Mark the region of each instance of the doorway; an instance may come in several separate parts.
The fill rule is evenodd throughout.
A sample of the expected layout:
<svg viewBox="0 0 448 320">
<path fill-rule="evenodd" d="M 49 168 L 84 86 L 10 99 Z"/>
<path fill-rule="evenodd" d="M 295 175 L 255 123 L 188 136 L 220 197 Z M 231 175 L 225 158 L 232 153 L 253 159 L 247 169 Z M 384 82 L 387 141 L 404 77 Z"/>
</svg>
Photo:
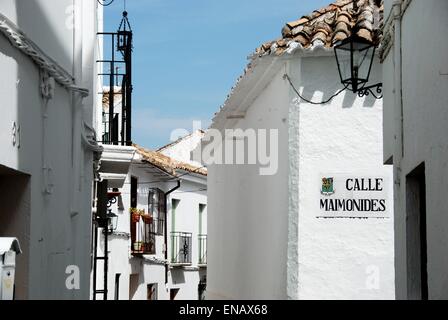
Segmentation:
<svg viewBox="0 0 448 320">
<path fill-rule="evenodd" d="M 426 207 L 426 192 L 425 169 L 425 164 L 422 163 L 406 176 L 406 233 L 407 267 L 407 289 L 408 299 L 413 300 L 428 300 L 428 295 L 427 255 Z"/>
<path fill-rule="evenodd" d="M 29 261 L 31 204 L 31 176 L 22 173 L 4 166 L 0 165 L 0 237 L 14 237 L 18 239 L 22 250 L 22 254 L 16 256 L 14 298 L 20 300 L 24 300 L 28 298 L 29 278 Z"/>
<path fill-rule="evenodd" d="M 175 299 L 179 291 L 179 289 L 177 288 L 173 289 L 170 289 L 170 300 L 177 300 Z"/>
</svg>

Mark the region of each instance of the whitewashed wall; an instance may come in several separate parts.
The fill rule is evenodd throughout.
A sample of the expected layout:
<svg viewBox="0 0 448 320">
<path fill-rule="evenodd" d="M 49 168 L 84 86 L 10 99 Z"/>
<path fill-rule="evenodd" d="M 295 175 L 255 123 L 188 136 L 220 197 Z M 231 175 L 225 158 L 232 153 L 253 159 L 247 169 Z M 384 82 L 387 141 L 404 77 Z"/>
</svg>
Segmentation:
<svg viewBox="0 0 448 320">
<path fill-rule="evenodd" d="M 396 198 L 397 209 L 395 213 L 396 225 L 395 229 L 396 239 L 395 253 L 396 257 L 396 280 L 397 298 L 404 299 L 408 298 L 407 278 L 412 276 L 411 271 L 407 270 L 406 239 L 412 235 L 406 233 L 406 175 L 421 163 L 425 161 L 426 180 L 427 249 L 428 253 L 427 262 L 429 294 L 429 299 L 448 299 L 448 260 L 445 253 L 448 242 L 448 223 L 445 191 L 448 187 L 448 146 L 447 139 L 448 99 L 446 94 L 448 87 L 448 42 L 439 40 L 439 35 L 446 34 L 448 27 L 448 2 L 439 0 L 421 1 L 413 0 L 409 5 L 403 16 L 401 24 L 402 31 L 401 48 L 399 43 L 393 43 L 393 47 L 383 64 L 384 82 L 393 84 L 386 87 L 384 104 L 396 110 L 400 108 L 394 101 L 399 90 L 392 82 L 399 74 L 390 71 L 398 63 L 393 55 L 401 50 L 402 67 L 397 69 L 402 71 L 403 129 L 404 156 L 400 163 L 396 150 L 394 154 L 394 166 L 398 169 L 397 173 Z M 398 144 L 395 132 L 400 119 L 397 111 L 394 120 L 385 121 L 385 139 Z M 385 0 L 386 8 L 391 8 L 393 1 Z M 385 17 L 389 15 L 390 10 L 385 10 Z M 391 151 L 385 149 L 385 155 Z M 384 117 L 391 117 L 385 113 Z"/>
<path fill-rule="evenodd" d="M 191 134 L 187 136 L 182 138 L 178 141 L 160 150 L 161 153 L 176 160 L 196 166 L 201 167 L 202 165 L 198 162 L 191 160 L 191 153 L 190 155 L 191 150 L 195 149 L 200 142 L 204 134 L 201 130 L 196 130 Z"/>
<path fill-rule="evenodd" d="M 272 61 L 265 57 L 241 80 L 227 104 L 228 113 L 215 120 L 215 126 L 220 129 L 237 128 L 266 128 L 279 129 L 279 172 L 272 176 L 260 176 L 256 165 L 210 165 L 208 180 L 208 196 L 210 215 L 208 220 L 209 248 L 207 299 L 394 299 L 393 240 L 393 218 L 384 221 L 316 221 L 319 207 L 315 205 L 321 186 L 320 174 L 331 172 L 358 174 L 379 174 L 390 178 L 391 169 L 382 167 L 381 103 L 372 99 L 356 99 L 352 93 L 344 93 L 325 107 L 293 103 L 295 95 L 283 76 L 286 70 L 299 90 L 304 86 L 303 95 L 317 102 L 327 98 L 341 87 L 334 56 L 321 52 L 322 56 L 301 58 L 299 54 L 289 59 Z M 372 265 L 378 266 L 380 273 L 380 288 L 373 290 L 366 290 L 367 268 Z M 231 113 L 246 113 L 243 120 L 224 120 Z M 375 66 L 372 81 L 380 78 L 379 67 Z"/>
<path fill-rule="evenodd" d="M 279 129 L 279 169 L 277 174 L 272 176 L 259 176 L 259 165 L 212 165 L 208 167 L 208 200 L 209 204 L 208 231 L 209 235 L 208 248 L 207 299 L 286 299 L 286 266 L 288 203 L 288 89 L 282 78 L 283 74 L 280 70 L 249 107 L 245 119 L 238 120 L 234 128 Z"/>
<path fill-rule="evenodd" d="M 88 299 L 89 295 L 91 213 L 91 186 L 93 176 L 92 153 L 83 149 L 76 128 L 75 114 L 82 114 L 86 123 L 91 125 L 93 109 L 92 97 L 85 100 L 83 106 L 74 104 L 73 95 L 57 83 L 54 98 L 49 101 L 47 109 L 48 117 L 44 120 L 44 102 L 40 93 L 39 69 L 30 58 L 14 48 L 2 34 L 0 38 L 0 67 L 2 71 L 0 90 L 3 114 L 0 120 L 0 144 L 2 148 L 0 164 L 4 166 L 30 176 L 29 185 L 29 194 L 25 225 L 20 226 L 19 230 L 7 230 L 12 237 L 16 233 L 26 234 L 18 238 L 23 245 L 24 252 L 18 263 L 30 263 L 26 268 L 18 267 L 25 272 L 17 272 L 16 277 L 23 286 L 17 293 L 17 299 Z M 94 38 L 97 30 L 96 3 L 90 2 L 41 0 L 35 1 L 19 1 L 1 0 L 0 11 L 11 20 L 54 61 L 75 77 L 76 84 L 90 90 L 91 94 L 96 92 L 93 81 L 95 54 Z M 68 290 L 66 286 L 66 268 L 71 264 L 79 267 L 80 285 L 78 290 Z M 73 10 L 82 23 L 84 37 L 74 42 L 75 32 L 80 32 L 79 25 L 72 28 L 70 24 Z M 43 164 L 44 160 L 52 170 L 48 178 L 50 194 L 44 194 Z M 12 122 L 21 128 L 20 145 L 12 145 Z M 0 215 L 13 222 L 16 217 L 14 212 L 0 209 Z M 74 9 L 74 3 L 79 5 Z"/>
<path fill-rule="evenodd" d="M 298 299 L 394 299 L 393 238 L 393 226 L 392 167 L 382 165 L 382 102 L 371 98 L 359 98 L 348 90 L 325 105 L 311 105 L 305 102 L 290 105 L 291 118 L 299 120 L 290 122 L 298 136 L 297 153 L 293 152 L 290 160 L 298 170 L 298 253 Z M 383 220 L 369 219 L 318 219 L 320 193 L 323 177 L 335 175 L 353 177 L 384 177 L 387 196 L 386 206 L 388 210 L 385 214 L 388 218 Z M 334 57 L 311 57 L 291 60 L 289 69 L 299 87 L 304 87 L 303 95 L 317 102 L 326 98 L 341 87 L 338 76 Z M 371 83 L 378 83 L 381 74 L 379 66 L 375 63 L 371 76 Z M 372 276 L 378 276 L 378 285 L 373 284 Z M 343 190 L 336 190 L 336 196 L 341 195 Z M 295 92 L 290 95 L 295 98 Z"/>
</svg>

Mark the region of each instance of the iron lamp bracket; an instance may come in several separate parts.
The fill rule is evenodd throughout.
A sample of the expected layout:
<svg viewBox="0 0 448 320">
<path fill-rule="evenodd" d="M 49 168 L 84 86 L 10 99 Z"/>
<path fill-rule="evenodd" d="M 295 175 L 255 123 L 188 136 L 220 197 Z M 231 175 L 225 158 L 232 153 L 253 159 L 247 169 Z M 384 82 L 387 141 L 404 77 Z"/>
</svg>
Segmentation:
<svg viewBox="0 0 448 320">
<path fill-rule="evenodd" d="M 376 99 L 382 99 L 383 97 L 382 83 L 378 83 L 376 84 L 358 89 L 356 92 L 360 98 L 371 95 Z"/>
</svg>

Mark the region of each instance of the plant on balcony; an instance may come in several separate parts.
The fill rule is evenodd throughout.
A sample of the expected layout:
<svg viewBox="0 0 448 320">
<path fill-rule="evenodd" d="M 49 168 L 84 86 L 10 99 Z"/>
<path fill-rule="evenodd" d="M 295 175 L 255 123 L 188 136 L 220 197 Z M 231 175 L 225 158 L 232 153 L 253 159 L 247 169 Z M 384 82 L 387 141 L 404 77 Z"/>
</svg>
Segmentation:
<svg viewBox="0 0 448 320">
<path fill-rule="evenodd" d="M 142 214 L 141 216 L 144 223 L 147 224 L 151 224 L 153 221 L 153 217 L 151 215 L 147 214 Z"/>
<path fill-rule="evenodd" d="M 136 252 L 142 252 L 143 250 L 143 242 L 139 241 L 135 242 L 133 244 L 133 251 Z"/>
<path fill-rule="evenodd" d="M 140 221 L 140 217 L 144 215 L 145 214 L 144 210 L 142 210 L 135 208 L 130 208 L 130 211 L 133 224 L 134 223 L 138 223 Z"/>
</svg>

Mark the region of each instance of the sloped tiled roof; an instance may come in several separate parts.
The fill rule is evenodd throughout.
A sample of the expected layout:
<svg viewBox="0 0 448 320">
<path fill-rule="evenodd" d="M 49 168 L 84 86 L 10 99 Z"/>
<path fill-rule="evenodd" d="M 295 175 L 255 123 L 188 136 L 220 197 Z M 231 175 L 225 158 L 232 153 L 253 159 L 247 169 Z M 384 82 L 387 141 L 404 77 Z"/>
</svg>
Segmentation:
<svg viewBox="0 0 448 320">
<path fill-rule="evenodd" d="M 305 49 L 318 45 L 330 48 L 336 43 L 345 39 L 354 34 L 375 44 L 380 43 L 381 31 L 381 26 L 383 18 L 383 1 L 379 0 L 338 0 L 325 7 L 318 10 L 313 11 L 310 15 L 304 16 L 297 20 L 287 23 L 282 30 L 282 37 L 274 41 L 267 42 L 256 50 L 256 55 L 262 55 L 274 53 L 277 55 L 281 55 L 290 48 L 299 46 Z"/>
<path fill-rule="evenodd" d="M 147 161 L 153 165 L 172 175 L 176 175 L 176 170 L 182 170 L 207 176 L 207 169 L 205 168 L 198 167 L 182 162 L 173 159 L 159 152 L 147 149 L 140 146 L 133 144 L 136 149 L 137 153 L 141 155 L 143 159 Z"/>
</svg>

